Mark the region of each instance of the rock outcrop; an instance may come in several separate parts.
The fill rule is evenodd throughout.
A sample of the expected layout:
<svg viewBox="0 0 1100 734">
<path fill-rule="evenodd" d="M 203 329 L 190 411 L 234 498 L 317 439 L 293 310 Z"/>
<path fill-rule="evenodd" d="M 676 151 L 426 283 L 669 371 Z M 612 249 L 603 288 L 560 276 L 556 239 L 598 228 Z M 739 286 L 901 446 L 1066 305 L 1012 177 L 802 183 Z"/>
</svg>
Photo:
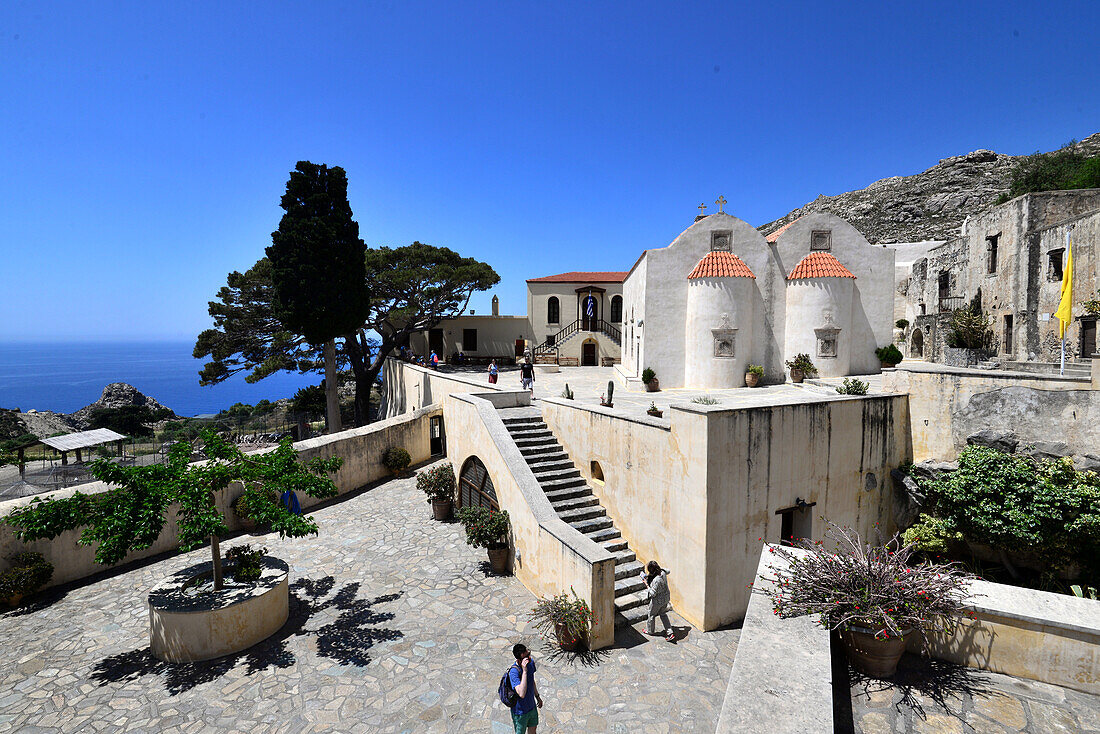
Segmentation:
<svg viewBox="0 0 1100 734">
<path fill-rule="evenodd" d="M 99 400 L 77 411 L 69 416 L 72 423 L 82 430 L 90 427 L 92 413 L 97 409 L 112 408 L 119 408 L 127 406 L 144 406 L 155 412 L 166 411 L 173 417 L 174 413 L 154 399 L 145 395 L 127 383 L 118 382 L 109 384 L 105 387 Z"/>
<path fill-rule="evenodd" d="M 991 208 L 999 197 L 1009 190 L 1013 165 L 1022 156 L 1011 156 L 987 150 L 977 150 L 970 153 L 943 159 L 936 165 L 919 174 L 881 179 L 863 189 L 832 196 L 822 196 L 781 218 L 759 227 L 761 232 L 768 234 L 805 214 L 817 212 L 831 213 L 846 219 L 872 243 L 911 242 L 929 240 L 945 240 L 958 233 L 966 218 Z M 1100 132 L 1076 144 L 1076 148 L 1087 155 L 1100 155 Z"/>
</svg>

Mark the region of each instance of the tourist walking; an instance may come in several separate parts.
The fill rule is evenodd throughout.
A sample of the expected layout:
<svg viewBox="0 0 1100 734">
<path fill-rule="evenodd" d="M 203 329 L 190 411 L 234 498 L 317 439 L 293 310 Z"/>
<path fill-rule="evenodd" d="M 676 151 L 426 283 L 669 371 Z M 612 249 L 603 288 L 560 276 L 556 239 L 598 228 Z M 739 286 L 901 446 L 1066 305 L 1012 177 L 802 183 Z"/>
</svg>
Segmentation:
<svg viewBox="0 0 1100 734">
<path fill-rule="evenodd" d="M 534 367 L 530 360 L 526 359 L 520 368 L 520 375 L 522 388 L 530 390 L 533 394 L 534 378 Z"/>
<path fill-rule="evenodd" d="M 665 639 L 671 642 L 675 642 L 675 631 L 671 625 L 667 612 L 670 602 L 670 595 L 667 582 L 668 571 L 661 568 L 656 561 L 650 560 L 640 575 L 646 586 L 646 595 L 649 601 L 648 615 L 646 631 L 650 635 L 656 635 L 655 620 L 659 616 L 665 628 Z"/>
<path fill-rule="evenodd" d="M 536 667 L 529 651 L 523 644 L 517 644 L 512 647 L 516 663 L 509 669 L 509 679 L 518 697 L 511 709 L 512 718 L 515 734 L 536 734 L 539 721 L 538 709 L 543 707 L 543 701 L 538 692 L 534 676 Z"/>
<path fill-rule="evenodd" d="M 430 356 L 430 365 L 433 370 L 438 370 L 439 360 L 438 354 L 432 349 Z"/>
<path fill-rule="evenodd" d="M 494 359 L 490 363 L 488 367 L 488 382 L 491 384 L 496 384 L 498 379 L 498 368 Z"/>
</svg>

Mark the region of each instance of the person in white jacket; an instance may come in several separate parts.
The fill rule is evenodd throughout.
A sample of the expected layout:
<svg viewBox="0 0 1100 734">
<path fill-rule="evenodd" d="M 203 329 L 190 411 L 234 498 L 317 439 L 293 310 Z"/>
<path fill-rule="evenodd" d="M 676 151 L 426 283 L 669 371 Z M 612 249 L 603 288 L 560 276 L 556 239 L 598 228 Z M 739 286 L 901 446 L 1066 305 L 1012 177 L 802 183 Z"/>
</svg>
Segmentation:
<svg viewBox="0 0 1100 734">
<path fill-rule="evenodd" d="M 655 620 L 659 616 L 665 628 L 664 638 L 670 642 L 675 641 L 675 632 L 671 624 L 667 613 L 670 602 L 670 595 L 667 581 L 668 571 L 661 568 L 657 562 L 651 560 L 646 566 L 645 570 L 639 573 L 646 586 L 646 593 L 649 603 L 646 631 L 648 635 L 656 635 Z"/>
</svg>

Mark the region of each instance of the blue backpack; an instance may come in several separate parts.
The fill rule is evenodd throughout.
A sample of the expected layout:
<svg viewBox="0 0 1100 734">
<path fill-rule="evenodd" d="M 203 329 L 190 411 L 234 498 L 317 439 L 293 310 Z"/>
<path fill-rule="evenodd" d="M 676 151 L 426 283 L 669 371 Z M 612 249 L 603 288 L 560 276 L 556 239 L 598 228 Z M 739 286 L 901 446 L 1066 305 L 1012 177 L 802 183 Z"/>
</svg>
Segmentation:
<svg viewBox="0 0 1100 734">
<path fill-rule="evenodd" d="M 510 669 L 517 666 L 514 665 L 509 668 L 502 677 L 498 689 L 498 696 L 502 704 L 511 709 L 515 704 L 519 697 L 511 683 L 510 678 Z"/>
</svg>

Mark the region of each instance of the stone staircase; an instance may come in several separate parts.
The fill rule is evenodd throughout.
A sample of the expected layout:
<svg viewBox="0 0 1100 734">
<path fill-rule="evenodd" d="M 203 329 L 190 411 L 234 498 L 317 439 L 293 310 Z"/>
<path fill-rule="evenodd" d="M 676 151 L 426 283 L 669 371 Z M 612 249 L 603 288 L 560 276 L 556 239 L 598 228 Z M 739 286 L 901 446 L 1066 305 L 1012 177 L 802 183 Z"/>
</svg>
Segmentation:
<svg viewBox="0 0 1100 734">
<path fill-rule="evenodd" d="M 642 567 L 576 467 L 543 421 L 537 408 L 500 409 L 503 422 L 530 467 L 552 506 L 562 520 L 615 555 L 615 627 L 635 623 L 646 618 L 647 612 L 644 583 L 639 577 Z"/>
</svg>

